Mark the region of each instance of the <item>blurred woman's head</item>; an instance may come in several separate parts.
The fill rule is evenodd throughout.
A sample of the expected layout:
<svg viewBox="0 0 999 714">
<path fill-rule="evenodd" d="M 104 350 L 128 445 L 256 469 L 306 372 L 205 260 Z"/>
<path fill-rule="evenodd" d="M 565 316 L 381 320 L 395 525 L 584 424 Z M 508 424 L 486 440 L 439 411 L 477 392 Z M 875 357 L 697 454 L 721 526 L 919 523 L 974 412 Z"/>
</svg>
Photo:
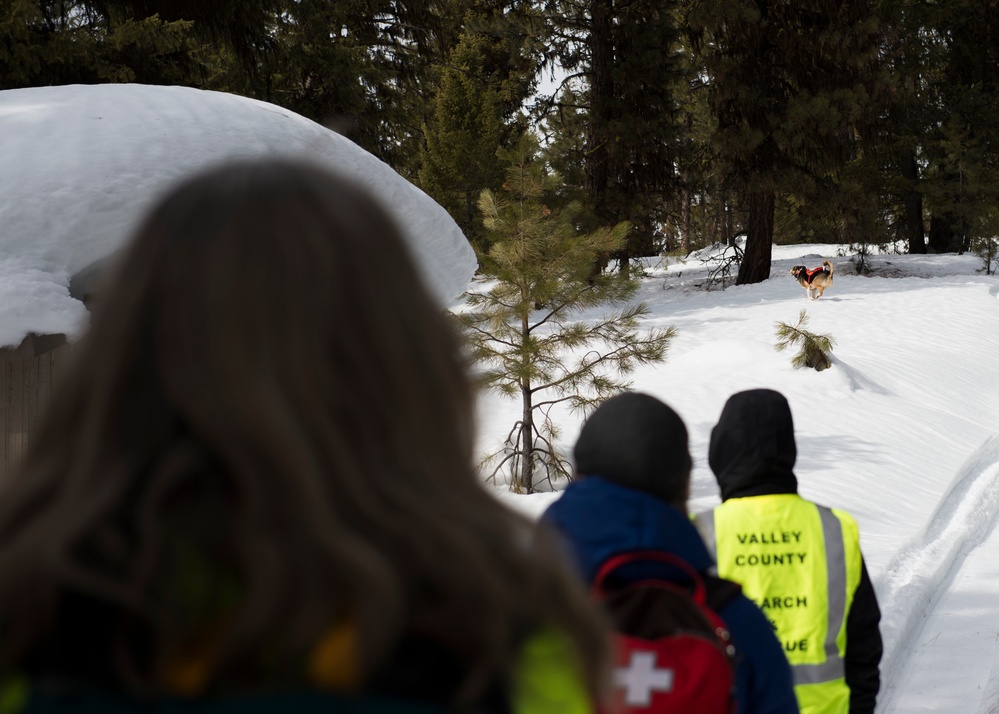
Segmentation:
<svg viewBox="0 0 999 714">
<path fill-rule="evenodd" d="M 289 682 L 305 670 L 320 638 L 339 627 L 357 633 L 346 648 L 358 665 L 358 687 L 380 667 L 408 632 L 429 636 L 469 662 L 466 696 L 509 668 L 520 637 L 543 622 L 564 626 L 585 652 L 598 652 L 601 642 L 586 609 L 559 572 L 522 548 L 523 523 L 483 491 L 472 469 L 472 396 L 457 338 L 421 283 L 396 226 L 367 192 L 319 169 L 291 161 L 231 164 L 193 178 L 168 195 L 147 218 L 96 305 L 91 330 L 74 352 L 72 364 L 46 412 L 18 474 L 0 492 L 0 629 L 9 665 L 48 637 L 68 592 L 113 606 L 106 632 L 117 657 L 114 676 L 143 691 L 204 690 L 216 679 Z M 199 673 L 177 674 L 193 650 Z M 565 604 L 544 605 L 545 593 L 564 592 Z M 596 673 L 597 654 L 584 664 Z"/>
</svg>

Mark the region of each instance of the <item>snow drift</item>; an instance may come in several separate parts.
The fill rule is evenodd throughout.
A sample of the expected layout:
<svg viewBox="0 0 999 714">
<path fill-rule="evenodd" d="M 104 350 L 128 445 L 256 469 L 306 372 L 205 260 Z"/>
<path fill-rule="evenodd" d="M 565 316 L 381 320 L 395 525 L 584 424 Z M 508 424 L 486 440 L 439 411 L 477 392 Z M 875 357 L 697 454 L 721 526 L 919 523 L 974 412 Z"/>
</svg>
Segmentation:
<svg viewBox="0 0 999 714">
<path fill-rule="evenodd" d="M 28 332 L 80 334 L 86 323 L 86 309 L 67 290 L 72 276 L 121 249 L 132 231 L 156 198 L 177 181 L 209 166 L 227 160 L 279 156 L 306 158 L 354 179 L 374 192 L 400 224 L 429 288 L 443 306 L 464 290 L 476 268 L 474 253 L 456 224 L 441 206 L 381 161 L 342 136 L 288 110 L 267 103 L 228 94 L 187 88 L 137 85 L 78 85 L 0 91 L 0 346 L 18 344 Z"/>
</svg>

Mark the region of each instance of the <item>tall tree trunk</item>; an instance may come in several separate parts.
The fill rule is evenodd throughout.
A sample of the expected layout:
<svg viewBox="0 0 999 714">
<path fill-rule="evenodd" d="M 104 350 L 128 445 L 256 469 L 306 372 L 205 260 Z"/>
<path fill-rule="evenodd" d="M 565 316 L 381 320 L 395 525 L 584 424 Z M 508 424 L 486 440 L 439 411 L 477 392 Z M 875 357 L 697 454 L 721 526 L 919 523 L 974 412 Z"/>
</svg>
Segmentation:
<svg viewBox="0 0 999 714">
<path fill-rule="evenodd" d="M 916 188 L 918 180 L 918 167 L 914 153 L 910 149 L 902 159 L 901 166 L 901 175 L 906 181 L 904 204 L 905 211 L 904 218 L 904 234 L 908 243 L 908 250 L 910 254 L 925 254 L 927 250 L 924 233 L 922 196 Z"/>
<path fill-rule="evenodd" d="M 587 130 L 586 153 L 584 159 L 586 178 L 586 188 L 598 219 L 602 225 L 614 225 L 607 215 L 607 196 L 610 172 L 609 159 L 609 132 L 611 105 L 613 101 L 613 47 L 610 5 L 606 0 L 589 0 L 592 29 L 588 40 L 591 54 L 590 81 L 590 119 Z M 600 274 L 607 268 L 611 255 L 599 255 L 594 270 L 594 274 Z"/>
<path fill-rule="evenodd" d="M 934 212 L 931 217 L 928 246 L 930 250 L 935 253 L 956 252 L 959 241 L 957 229 L 959 219 L 951 211 Z"/>
<path fill-rule="evenodd" d="M 626 244 L 625 247 L 617 253 L 618 264 L 618 268 L 621 274 L 626 277 L 630 277 L 631 273 L 630 268 L 630 252 Z"/>
<path fill-rule="evenodd" d="M 592 65 L 590 69 L 590 119 L 586 162 L 588 189 L 600 219 L 606 223 L 606 200 L 610 171 L 610 138 L 609 134 L 613 97 L 613 79 L 612 70 L 614 65 L 611 8 L 607 0 L 590 0 L 590 14 L 592 26 L 589 41 Z"/>
<path fill-rule="evenodd" d="M 688 185 L 684 185 L 681 197 L 680 241 L 680 249 L 686 255 L 690 249 L 691 207 L 691 192 Z"/>
<path fill-rule="evenodd" d="M 730 203 L 728 190 L 724 190 L 719 194 L 720 200 L 720 241 L 727 246 L 734 246 L 735 244 L 732 215 L 732 208 Z"/>
<path fill-rule="evenodd" d="M 522 492 L 528 494 L 533 493 L 534 467 L 533 448 L 534 436 L 533 413 L 532 395 L 530 383 L 522 385 L 522 404 L 523 408 L 521 432 L 521 443 L 520 447 L 521 451 L 520 472 L 517 485 Z"/>
<path fill-rule="evenodd" d="M 471 236 L 474 232 L 473 228 L 476 216 L 475 196 L 471 188 L 466 187 L 465 194 L 465 225 L 461 226 L 466 235 Z"/>
<path fill-rule="evenodd" d="M 533 449 L 534 445 L 533 400 L 533 394 L 530 379 L 525 378 L 521 380 L 522 403 L 522 422 L 520 436 L 520 446 L 521 454 L 519 478 L 515 479 L 520 482 L 516 484 L 522 492 L 528 494 L 533 493 L 534 467 Z M 530 335 L 530 323 L 525 317 L 522 321 L 522 339 L 521 344 L 526 344 Z"/>
<path fill-rule="evenodd" d="M 762 282 L 770 277 L 775 203 L 775 193 L 773 189 L 756 189 L 749 192 L 749 217 L 747 231 L 746 248 L 736 281 L 737 285 Z"/>
</svg>

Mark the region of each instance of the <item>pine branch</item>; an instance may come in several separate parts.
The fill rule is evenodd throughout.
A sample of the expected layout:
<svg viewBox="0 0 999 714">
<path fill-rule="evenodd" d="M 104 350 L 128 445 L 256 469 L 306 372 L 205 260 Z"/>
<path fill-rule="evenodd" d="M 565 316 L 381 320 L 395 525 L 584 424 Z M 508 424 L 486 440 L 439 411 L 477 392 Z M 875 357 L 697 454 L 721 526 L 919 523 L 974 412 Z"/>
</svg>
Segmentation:
<svg viewBox="0 0 999 714">
<path fill-rule="evenodd" d="M 830 335 L 818 335 L 803 329 L 808 323 L 808 316 L 806 310 L 802 309 L 799 314 L 797 323 L 793 326 L 783 322 L 775 322 L 775 332 L 779 340 L 775 345 L 776 351 L 783 351 L 792 346 L 799 346 L 799 351 L 792 357 L 792 364 L 795 368 L 810 367 L 820 372 L 832 365 L 829 356 L 836 342 Z"/>
</svg>

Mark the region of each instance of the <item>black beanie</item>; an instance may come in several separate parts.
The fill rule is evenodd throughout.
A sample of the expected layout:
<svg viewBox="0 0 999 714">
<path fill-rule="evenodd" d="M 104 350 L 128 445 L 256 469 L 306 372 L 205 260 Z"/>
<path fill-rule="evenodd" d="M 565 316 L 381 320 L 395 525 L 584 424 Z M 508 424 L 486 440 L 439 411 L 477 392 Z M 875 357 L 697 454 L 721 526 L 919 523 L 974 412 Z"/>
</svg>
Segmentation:
<svg viewBox="0 0 999 714">
<path fill-rule="evenodd" d="M 673 409 L 657 399 L 645 394 L 627 392 L 615 396 L 602 403 L 584 423 L 574 448 L 575 469 L 582 476 L 598 476 L 623 486 L 647 492 L 669 503 L 682 503 L 687 495 L 691 466 L 687 431 L 682 420 Z"/>
</svg>

